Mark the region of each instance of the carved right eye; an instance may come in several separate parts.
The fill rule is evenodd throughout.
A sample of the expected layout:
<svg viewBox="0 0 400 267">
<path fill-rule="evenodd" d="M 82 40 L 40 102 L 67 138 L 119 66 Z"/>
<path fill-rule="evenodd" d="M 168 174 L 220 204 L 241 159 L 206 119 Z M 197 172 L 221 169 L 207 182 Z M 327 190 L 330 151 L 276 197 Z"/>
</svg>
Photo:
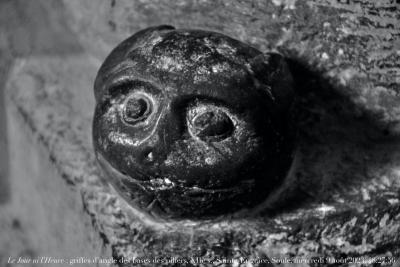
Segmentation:
<svg viewBox="0 0 400 267">
<path fill-rule="evenodd" d="M 147 119 L 152 112 L 152 101 L 145 95 L 139 94 L 135 94 L 127 98 L 124 104 L 123 113 L 123 117 L 125 121 L 126 122 L 130 124 L 135 124 L 143 121 Z"/>
<path fill-rule="evenodd" d="M 205 141 L 220 141 L 225 139 L 232 134 L 233 130 L 234 130 L 234 126 L 232 121 L 226 113 L 221 110 L 212 110 L 210 111 L 206 111 L 195 116 L 192 121 L 193 133 L 195 135 L 199 138 Z"/>
</svg>

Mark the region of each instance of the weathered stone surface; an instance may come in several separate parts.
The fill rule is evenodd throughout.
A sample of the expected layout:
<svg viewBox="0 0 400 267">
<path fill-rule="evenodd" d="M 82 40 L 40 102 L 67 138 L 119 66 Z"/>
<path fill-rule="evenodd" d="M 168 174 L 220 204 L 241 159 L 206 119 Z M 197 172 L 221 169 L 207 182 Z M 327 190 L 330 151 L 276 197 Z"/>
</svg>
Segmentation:
<svg viewBox="0 0 400 267">
<path fill-rule="evenodd" d="M 20 138 L 10 143 L 11 150 L 17 149 L 27 136 L 34 135 L 28 144 L 38 142 L 41 152 L 34 151 L 32 156 L 20 157 L 12 168 L 20 179 L 14 183 L 21 185 L 31 173 L 36 173 L 18 197 L 31 205 L 21 210 L 20 217 L 37 208 L 44 212 L 36 215 L 35 224 L 40 224 L 39 218 L 48 218 L 49 227 L 59 224 L 61 234 L 75 233 L 68 226 L 70 220 L 79 230 L 66 243 L 75 245 L 81 237 L 94 246 L 92 252 L 113 255 L 116 259 L 129 258 L 179 257 L 184 258 L 201 256 L 206 260 L 219 259 L 305 257 L 389 256 L 400 257 L 400 241 L 399 236 L 400 142 L 396 136 L 398 132 L 398 71 L 399 19 L 395 1 L 342 3 L 337 1 L 257 1 L 252 3 L 239 1 L 169 1 L 129 1 L 63 1 L 67 11 L 66 19 L 85 48 L 94 58 L 81 51 L 73 55 L 29 56 L 15 62 L 9 78 L 7 95 L 11 112 L 8 119 L 18 125 L 8 132 L 10 137 L 21 131 Z M 94 100 L 91 94 L 93 79 L 101 61 L 110 48 L 132 33 L 148 26 L 168 23 L 180 28 L 200 28 L 218 30 L 262 49 L 277 48 L 291 60 L 301 99 L 299 146 L 297 162 L 288 183 L 271 203 L 265 203 L 263 216 L 246 215 L 239 219 L 225 217 L 207 221 L 154 221 L 126 204 L 101 181 L 102 174 L 95 163 L 91 140 L 91 118 L 94 107 Z M 64 222 L 45 212 L 46 206 L 72 209 Z M 40 191 L 49 195 L 29 197 L 33 190 L 48 185 L 54 186 Z M 40 161 L 27 167 L 30 171 L 19 170 L 19 163 L 33 162 L 35 158 Z M 43 248 L 37 252 L 52 251 L 48 240 L 43 238 Z M 90 242 L 83 229 L 95 229 Z M 57 172 L 41 173 L 40 168 L 56 168 Z M 35 232 L 50 237 L 43 227 Z M 88 213 L 91 219 L 89 225 L 82 226 L 81 221 L 86 222 Z M 75 248 L 64 255 L 77 254 Z M 63 204 L 67 198 L 70 204 Z"/>
<path fill-rule="evenodd" d="M 91 171 L 73 163 L 78 162 L 84 165 L 87 161 L 84 154 L 79 157 L 76 150 L 79 145 L 79 140 L 70 140 L 71 136 L 63 127 L 70 127 L 61 120 L 59 114 L 61 113 L 72 119 L 71 123 L 85 123 L 84 116 L 80 122 L 69 116 L 81 112 L 77 106 L 85 107 L 71 96 L 71 92 L 78 90 L 85 84 L 79 83 L 71 84 L 70 91 L 66 91 L 64 87 L 71 79 L 75 79 L 79 76 L 82 69 L 86 69 L 88 64 L 82 64 L 79 68 L 79 59 L 47 58 L 15 61 L 15 66 L 10 73 L 8 82 L 6 103 L 8 119 L 8 135 L 10 151 L 10 175 L 11 199 L 1 207 L 1 214 L 16 222 L 24 235 L 26 250 L 21 250 L 21 255 L 15 255 L 18 251 L 9 250 L 9 254 L 3 254 L 4 258 L 26 256 L 31 259 L 46 257 L 66 260 L 61 266 L 69 266 L 69 261 L 81 256 L 106 258 L 111 256 L 111 252 L 103 243 L 102 239 L 85 210 L 86 202 L 82 201 L 82 193 L 71 180 L 73 176 L 89 176 Z M 41 109 L 37 110 L 36 114 L 33 118 L 26 108 L 31 105 L 38 105 L 41 100 Z M 63 138 L 65 142 L 56 144 L 55 140 L 57 136 Z M 91 121 L 90 112 L 86 109 L 86 120 Z M 62 153 L 56 157 L 53 153 L 53 148 Z M 15 101 L 21 101 L 25 107 L 15 105 Z M 60 102 L 52 101 L 51 97 L 59 97 Z M 28 99 L 29 94 L 34 94 L 36 98 Z M 51 123 L 53 119 L 58 120 L 58 124 Z M 42 262 L 41 266 L 50 266 Z M 18 92 L 22 93 L 17 96 L 13 94 Z M 61 162 L 61 154 L 65 161 Z M 55 69 L 54 65 L 62 67 Z M 97 190 L 93 185 L 91 190 Z M 49 68 L 58 70 L 53 72 Z M 66 78 L 60 81 L 59 77 Z M 1 229 L 6 232 L 6 228 Z"/>
<path fill-rule="evenodd" d="M 1 88 L 3 88 L 6 82 L 8 77 L 8 73 L 12 60 L 11 56 L 7 55 L 7 52 L 0 48 L 0 125 L 0 142 L 0 200 L 0 204 L 6 202 L 10 195 L 9 181 L 8 176 L 8 168 L 9 162 L 8 157 L 7 134 L 5 124 L 6 126 L 6 117 L 4 101 L 4 92 Z"/>
</svg>

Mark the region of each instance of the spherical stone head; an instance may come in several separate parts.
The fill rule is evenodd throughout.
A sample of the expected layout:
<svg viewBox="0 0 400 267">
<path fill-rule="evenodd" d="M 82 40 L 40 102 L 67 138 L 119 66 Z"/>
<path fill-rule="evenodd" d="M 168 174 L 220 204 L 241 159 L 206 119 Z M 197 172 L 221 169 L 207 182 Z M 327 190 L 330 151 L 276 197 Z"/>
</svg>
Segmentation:
<svg viewBox="0 0 400 267">
<path fill-rule="evenodd" d="M 110 182 L 131 205 L 165 218 L 206 218 L 250 208 L 260 203 L 282 184 L 292 161 L 294 142 L 291 115 L 294 98 L 292 79 L 283 57 L 277 53 L 264 53 L 239 41 L 219 33 L 199 30 L 177 30 L 170 26 L 157 26 L 140 31 L 123 42 L 114 49 L 100 68 L 95 83 L 96 106 L 93 125 L 93 139 L 96 155 Z"/>
</svg>

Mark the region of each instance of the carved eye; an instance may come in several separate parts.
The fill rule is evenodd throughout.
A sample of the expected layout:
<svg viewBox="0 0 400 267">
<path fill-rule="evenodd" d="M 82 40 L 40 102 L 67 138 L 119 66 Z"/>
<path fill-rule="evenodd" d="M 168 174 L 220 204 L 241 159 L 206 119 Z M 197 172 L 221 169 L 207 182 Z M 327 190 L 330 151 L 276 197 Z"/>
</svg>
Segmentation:
<svg viewBox="0 0 400 267">
<path fill-rule="evenodd" d="M 215 110 L 211 111 L 206 111 L 195 116 L 192 121 L 193 133 L 195 135 L 199 138 L 205 141 L 220 141 L 230 136 L 234 129 L 233 123 L 226 113 L 220 110 Z"/>
<path fill-rule="evenodd" d="M 152 103 L 150 99 L 145 95 L 134 95 L 132 96 L 131 96 L 125 101 L 123 113 L 124 120 L 128 123 L 133 124 L 143 121 L 151 114 L 152 110 Z"/>
</svg>

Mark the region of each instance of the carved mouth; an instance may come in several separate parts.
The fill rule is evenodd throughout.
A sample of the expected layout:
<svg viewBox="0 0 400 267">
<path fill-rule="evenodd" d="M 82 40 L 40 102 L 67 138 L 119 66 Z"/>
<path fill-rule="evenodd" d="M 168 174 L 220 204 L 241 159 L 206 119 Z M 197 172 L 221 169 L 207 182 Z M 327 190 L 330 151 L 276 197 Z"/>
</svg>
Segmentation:
<svg viewBox="0 0 400 267">
<path fill-rule="evenodd" d="M 211 188 L 204 188 L 196 186 L 192 186 L 188 187 L 174 182 L 167 177 L 157 177 L 151 178 L 147 180 L 139 180 L 126 174 L 120 172 L 107 161 L 101 154 L 102 153 L 97 153 L 97 157 L 99 162 L 104 170 L 112 177 L 116 177 L 119 181 L 128 181 L 137 185 L 146 190 L 155 191 L 177 189 L 183 189 L 187 191 L 191 191 L 193 193 L 222 194 L 220 193 L 233 193 L 238 194 L 251 191 L 255 185 L 255 180 L 253 179 L 242 181 L 238 184 L 230 187 L 210 189 Z M 140 173 L 138 171 L 138 175 L 146 175 L 141 173 Z"/>
</svg>

